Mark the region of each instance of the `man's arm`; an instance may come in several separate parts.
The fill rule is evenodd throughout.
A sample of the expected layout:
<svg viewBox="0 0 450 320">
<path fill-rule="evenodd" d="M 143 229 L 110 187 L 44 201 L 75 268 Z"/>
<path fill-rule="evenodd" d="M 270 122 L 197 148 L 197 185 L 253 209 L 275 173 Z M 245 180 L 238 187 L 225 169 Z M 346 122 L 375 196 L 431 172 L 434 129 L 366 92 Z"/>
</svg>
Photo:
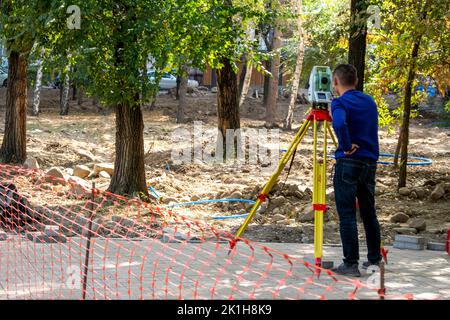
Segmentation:
<svg viewBox="0 0 450 320">
<path fill-rule="evenodd" d="M 341 146 L 345 153 L 351 152 L 353 148 L 350 137 L 348 127 L 346 120 L 347 115 L 344 107 L 335 102 L 333 108 L 333 127 L 337 137 L 339 145 Z"/>
</svg>

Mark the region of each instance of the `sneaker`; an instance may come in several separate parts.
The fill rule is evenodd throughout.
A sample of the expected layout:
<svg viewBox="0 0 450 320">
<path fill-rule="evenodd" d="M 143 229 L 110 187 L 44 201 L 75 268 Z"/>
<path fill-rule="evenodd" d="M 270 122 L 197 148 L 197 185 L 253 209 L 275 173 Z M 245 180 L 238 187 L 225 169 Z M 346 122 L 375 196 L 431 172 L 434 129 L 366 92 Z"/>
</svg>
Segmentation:
<svg viewBox="0 0 450 320">
<path fill-rule="evenodd" d="M 371 266 L 375 266 L 379 267 L 380 263 L 380 262 L 373 263 L 369 261 L 365 261 L 367 262 L 362 263 L 362 269 L 366 270 Z"/>
<path fill-rule="evenodd" d="M 358 264 L 350 264 L 342 263 L 342 264 L 337 267 L 338 268 L 333 268 L 332 271 L 337 274 L 347 276 L 356 277 L 360 277 L 361 275 L 360 270 L 359 272 Z"/>
</svg>

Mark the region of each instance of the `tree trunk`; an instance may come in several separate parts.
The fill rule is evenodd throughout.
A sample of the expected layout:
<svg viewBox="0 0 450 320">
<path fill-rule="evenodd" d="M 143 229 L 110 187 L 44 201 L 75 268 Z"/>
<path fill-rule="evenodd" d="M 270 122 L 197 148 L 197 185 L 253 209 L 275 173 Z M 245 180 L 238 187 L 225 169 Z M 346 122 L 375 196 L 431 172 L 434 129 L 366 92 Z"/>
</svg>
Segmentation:
<svg viewBox="0 0 450 320">
<path fill-rule="evenodd" d="M 8 76 L 8 83 L 6 99 L 5 131 L 2 144 L 0 151 L 0 160 L 5 163 L 23 163 L 26 159 L 26 122 L 27 100 L 27 73 L 28 55 L 23 55 L 16 51 L 11 51 L 8 60 L 9 67 Z"/>
<path fill-rule="evenodd" d="M 365 12 L 366 12 L 368 5 L 366 0 L 351 0 L 351 24 L 349 40 L 349 46 L 348 63 L 353 65 L 356 67 L 359 81 L 356 87 L 357 90 L 363 91 L 364 87 L 365 67 L 366 46 L 367 30 L 367 21 Z"/>
<path fill-rule="evenodd" d="M 43 70 L 43 59 L 41 58 L 38 62 L 38 66 L 37 70 L 35 87 L 34 91 L 33 104 L 33 109 L 32 113 L 35 117 L 39 115 L 40 97 L 42 84 Z"/>
<path fill-rule="evenodd" d="M 240 93 L 239 107 L 241 107 L 243 104 L 248 94 L 249 88 L 250 88 L 253 70 L 253 66 L 251 63 L 249 66 L 245 68 L 246 70 L 245 76 L 244 77 L 242 80 L 242 84 L 241 88 Z"/>
<path fill-rule="evenodd" d="M 184 123 L 185 121 L 185 112 L 187 104 L 187 96 L 188 82 L 188 78 L 186 74 L 184 73 L 188 71 L 188 70 L 184 65 L 182 68 L 183 75 L 180 76 L 180 84 L 178 93 L 179 97 L 179 100 L 177 114 L 177 123 Z"/>
<path fill-rule="evenodd" d="M 276 113 L 277 109 L 278 89 L 279 79 L 280 59 L 280 55 L 278 51 L 281 46 L 281 33 L 277 27 L 275 27 L 273 39 L 272 51 L 276 52 L 276 53 L 271 63 L 271 72 L 272 76 L 270 81 L 268 90 L 267 95 L 267 99 L 265 105 L 266 112 L 265 121 L 265 127 L 274 127 L 276 124 Z"/>
<path fill-rule="evenodd" d="M 265 74 L 264 76 L 263 93 L 263 105 L 265 106 L 267 103 L 269 88 L 271 82 L 271 78 L 270 75 Z M 271 70 L 271 63 L 270 61 L 266 61 L 266 70 Z"/>
<path fill-rule="evenodd" d="M 297 0 L 296 4 L 297 6 L 296 11 L 298 15 L 297 24 L 297 33 L 299 37 L 299 50 L 297 56 L 296 65 L 292 82 L 292 90 L 290 98 L 290 102 L 288 108 L 288 113 L 285 122 L 285 128 L 291 130 L 292 126 L 294 111 L 297 98 L 303 63 L 305 51 L 303 38 L 302 23 L 302 16 L 301 18 L 302 10 L 302 0 Z"/>
<path fill-rule="evenodd" d="M 77 103 L 80 107 L 83 103 L 83 90 L 81 90 L 80 87 L 77 91 Z"/>
<path fill-rule="evenodd" d="M 70 82 L 70 78 L 68 73 L 66 73 L 64 80 L 64 82 L 62 86 L 60 98 L 60 115 L 68 115 L 69 111 L 69 98 Z"/>
<path fill-rule="evenodd" d="M 422 36 L 419 37 L 414 44 L 413 49 L 411 55 L 411 62 L 409 68 L 407 81 L 405 85 L 403 118 L 402 125 L 402 132 L 400 133 L 401 139 L 401 147 L 400 166 L 399 175 L 398 188 L 404 187 L 406 186 L 407 170 L 408 151 L 409 137 L 409 127 L 411 108 L 411 101 L 413 84 L 416 74 L 416 67 L 418 54 L 421 40 Z"/>
<path fill-rule="evenodd" d="M 226 150 L 226 140 L 227 130 L 230 129 L 235 130 L 240 128 L 239 102 L 238 99 L 238 90 L 237 77 L 232 67 L 230 59 L 225 58 L 222 62 L 223 66 L 222 68 L 217 70 L 217 74 L 218 92 L 217 96 L 218 102 L 218 127 L 219 133 L 217 143 L 218 147 L 222 147 L 224 157 L 233 150 Z M 237 147 L 237 139 L 235 139 L 234 147 L 235 151 Z"/>
<path fill-rule="evenodd" d="M 133 106 L 121 104 L 115 106 L 116 122 L 115 160 L 114 170 L 108 191 L 113 193 L 131 196 L 140 193 L 147 197 L 148 193 L 146 185 L 144 159 L 144 140 L 143 135 L 144 125 L 142 113 L 139 106 Z"/>
</svg>

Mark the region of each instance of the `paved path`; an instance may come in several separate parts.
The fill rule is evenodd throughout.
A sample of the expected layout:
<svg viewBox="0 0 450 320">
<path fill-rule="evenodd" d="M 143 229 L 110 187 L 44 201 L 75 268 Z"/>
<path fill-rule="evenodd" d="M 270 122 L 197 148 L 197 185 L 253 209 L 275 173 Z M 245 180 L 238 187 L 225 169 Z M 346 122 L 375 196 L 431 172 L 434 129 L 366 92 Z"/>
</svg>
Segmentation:
<svg viewBox="0 0 450 320">
<path fill-rule="evenodd" d="M 305 264 L 304 260 L 312 260 L 314 246 L 303 244 L 268 243 L 252 244 L 238 243 L 237 250 L 228 255 L 228 243 L 213 242 L 199 243 L 164 243 L 156 239 L 137 240 L 93 239 L 88 271 L 86 299 L 247 299 L 251 298 L 264 299 L 349 299 L 357 287 L 354 297 L 360 299 L 378 299 L 376 285 L 379 278 L 378 274 L 372 277 L 364 273 L 360 279 L 333 278 L 323 271 L 318 279 L 314 274 L 314 268 Z M 72 238 L 65 244 L 38 244 L 19 236 L 9 236 L 8 240 L 0 242 L 0 299 L 80 299 L 82 295 L 81 278 L 84 268 L 86 239 Z M 409 293 L 420 299 L 450 299 L 450 258 L 445 252 L 400 250 L 389 247 L 389 263 L 386 268 L 387 299 L 403 298 Z M 339 263 L 342 248 L 326 246 L 324 250 L 325 260 L 332 260 Z"/>
</svg>

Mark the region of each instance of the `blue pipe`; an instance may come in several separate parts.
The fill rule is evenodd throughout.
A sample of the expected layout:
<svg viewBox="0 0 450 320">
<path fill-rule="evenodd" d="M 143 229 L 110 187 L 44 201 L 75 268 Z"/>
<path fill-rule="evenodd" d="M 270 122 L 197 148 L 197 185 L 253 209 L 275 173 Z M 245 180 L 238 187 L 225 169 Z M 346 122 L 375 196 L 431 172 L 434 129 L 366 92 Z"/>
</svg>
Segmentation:
<svg viewBox="0 0 450 320">
<path fill-rule="evenodd" d="M 430 165 L 434 162 L 432 160 L 424 157 L 410 156 L 408 156 L 409 159 L 414 160 L 420 160 L 420 162 L 408 162 L 407 165 L 410 166 L 421 166 Z M 380 157 L 389 157 L 393 158 L 396 156 L 393 154 L 386 153 L 382 153 L 381 152 Z M 393 160 L 392 162 L 384 161 L 379 161 L 376 163 L 384 165 L 392 165 L 394 164 Z M 334 159 L 336 157 L 333 155 L 329 155 L 327 156 Z M 286 149 L 281 149 L 282 152 L 286 152 L 288 150 Z"/>
</svg>

